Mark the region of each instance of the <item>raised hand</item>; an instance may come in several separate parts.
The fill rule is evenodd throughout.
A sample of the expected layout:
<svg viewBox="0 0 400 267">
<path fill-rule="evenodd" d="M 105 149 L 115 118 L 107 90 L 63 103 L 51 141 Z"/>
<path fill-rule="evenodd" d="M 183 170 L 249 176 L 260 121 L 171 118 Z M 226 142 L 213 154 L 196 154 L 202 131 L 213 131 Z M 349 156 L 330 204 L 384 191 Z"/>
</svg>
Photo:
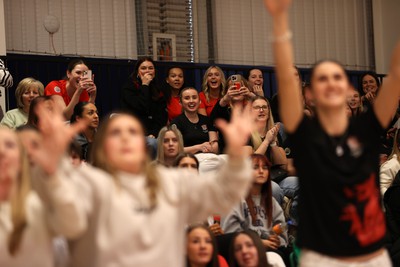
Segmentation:
<svg viewBox="0 0 400 267">
<path fill-rule="evenodd" d="M 396 46 L 393 52 L 391 60 L 390 72 L 391 76 L 392 74 L 396 80 L 400 80 L 400 41 L 399 41 Z"/>
<path fill-rule="evenodd" d="M 146 73 L 140 77 L 142 82 L 142 84 L 147 85 L 149 85 L 153 79 L 154 77 L 153 78 L 152 74 L 148 73 Z"/>
<path fill-rule="evenodd" d="M 241 91 L 238 89 L 237 89 L 235 85 L 231 85 L 227 90 L 224 96 L 221 98 L 220 103 L 221 106 L 223 107 L 228 106 L 232 98 L 241 94 Z"/>
<path fill-rule="evenodd" d="M 264 0 L 264 4 L 271 16 L 274 16 L 282 14 L 287 11 L 291 4 L 292 0 Z"/>
<path fill-rule="evenodd" d="M 249 90 L 250 89 L 244 86 L 242 86 L 239 91 L 241 95 L 246 96 L 244 97 L 249 97 L 253 96 L 253 93 Z"/>
<path fill-rule="evenodd" d="M 255 95 L 260 96 L 264 96 L 264 92 L 262 86 L 258 85 L 254 85 L 253 87 L 253 91 Z"/>
<path fill-rule="evenodd" d="M 209 227 L 210 231 L 216 236 L 225 234 L 224 233 L 224 232 L 220 225 L 221 224 L 216 223 L 210 226 Z"/>
<path fill-rule="evenodd" d="M 267 140 L 269 144 L 275 141 L 276 141 L 277 136 L 279 132 L 280 127 L 280 123 L 278 123 L 267 132 L 265 140 Z"/>
<path fill-rule="evenodd" d="M 221 130 L 224 136 L 226 145 L 226 153 L 234 157 L 244 157 L 244 147 L 247 143 L 250 136 L 255 127 L 254 119 L 252 115 L 251 108 L 251 104 L 248 104 L 243 108 L 240 103 L 233 107 L 232 111 L 230 123 L 229 123 L 222 119 L 218 119 L 216 122 L 216 126 Z"/>
<path fill-rule="evenodd" d="M 85 128 L 87 123 L 83 120 L 79 122 L 69 125 L 66 124 L 61 113 L 55 110 L 53 112 L 45 107 L 44 103 L 40 103 L 35 111 L 39 118 L 39 129 L 42 135 L 42 141 L 37 148 L 30 148 L 30 152 L 32 156 L 34 163 L 41 167 L 46 173 L 50 175 L 55 173 L 58 167 L 60 161 L 72 139 L 77 133 L 81 132 Z"/>
</svg>

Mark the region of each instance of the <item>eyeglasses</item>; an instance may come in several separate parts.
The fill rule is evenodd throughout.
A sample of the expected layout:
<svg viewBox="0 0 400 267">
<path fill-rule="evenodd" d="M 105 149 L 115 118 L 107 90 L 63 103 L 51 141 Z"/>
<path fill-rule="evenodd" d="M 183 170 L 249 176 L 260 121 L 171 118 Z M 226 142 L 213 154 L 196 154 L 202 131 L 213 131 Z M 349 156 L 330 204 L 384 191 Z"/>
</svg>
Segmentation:
<svg viewBox="0 0 400 267">
<path fill-rule="evenodd" d="M 253 109 L 256 110 L 268 110 L 268 106 L 266 105 L 262 105 L 264 106 L 253 106 Z"/>
</svg>

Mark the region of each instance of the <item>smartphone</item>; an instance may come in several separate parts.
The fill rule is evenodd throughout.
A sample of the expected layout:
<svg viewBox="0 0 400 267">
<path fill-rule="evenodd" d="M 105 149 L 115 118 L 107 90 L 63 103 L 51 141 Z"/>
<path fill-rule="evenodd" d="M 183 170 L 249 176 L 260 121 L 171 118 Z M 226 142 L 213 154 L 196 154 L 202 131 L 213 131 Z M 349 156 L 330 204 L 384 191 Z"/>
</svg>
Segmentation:
<svg viewBox="0 0 400 267">
<path fill-rule="evenodd" d="M 214 224 L 220 224 L 221 222 L 221 216 L 219 215 L 213 215 Z"/>
<path fill-rule="evenodd" d="M 234 85 L 238 91 L 239 89 L 240 91 L 241 86 L 242 88 L 241 82 L 235 82 Z"/>
<path fill-rule="evenodd" d="M 231 81 L 232 81 L 236 89 L 239 90 L 242 86 L 241 82 L 241 78 L 240 75 L 232 75 L 231 77 Z"/>
<path fill-rule="evenodd" d="M 83 77 L 88 79 L 91 80 L 92 80 L 92 70 L 87 70 L 86 72 L 85 70 Z"/>
</svg>

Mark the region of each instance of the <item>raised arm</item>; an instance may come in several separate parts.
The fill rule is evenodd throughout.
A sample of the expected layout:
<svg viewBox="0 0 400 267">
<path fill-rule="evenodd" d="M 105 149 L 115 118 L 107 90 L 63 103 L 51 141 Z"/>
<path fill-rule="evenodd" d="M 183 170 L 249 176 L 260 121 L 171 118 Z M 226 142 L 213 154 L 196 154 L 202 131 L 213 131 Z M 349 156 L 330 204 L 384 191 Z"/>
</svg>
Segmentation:
<svg viewBox="0 0 400 267">
<path fill-rule="evenodd" d="M 61 110 L 55 108 L 53 113 L 44 107 L 44 103 L 40 103 L 36 111 L 40 118 L 39 123 L 39 128 L 42 135 L 41 141 L 39 145 L 28 149 L 35 163 L 36 168 L 33 174 L 34 187 L 38 193 L 47 209 L 47 218 L 51 228 L 55 233 L 60 234 L 70 239 L 74 239 L 83 233 L 87 227 L 87 215 L 90 209 L 90 201 L 86 201 L 82 198 L 90 199 L 90 188 L 83 183 L 81 177 L 72 177 L 73 171 L 70 164 L 65 162 L 61 163 L 62 159 L 67 147 L 75 135 L 84 129 L 84 123 L 79 122 L 70 126 L 65 124 Z"/>
<path fill-rule="evenodd" d="M 294 63 L 293 49 L 291 40 L 292 34 L 289 28 L 288 14 L 288 10 L 292 0 L 264 0 L 264 3 L 273 20 L 273 35 L 271 39 L 273 46 L 273 52 L 276 66 L 275 67 L 279 90 L 278 97 L 280 109 L 280 115 L 286 130 L 290 133 L 295 131 L 303 116 L 303 108 L 300 91 L 299 84 L 293 73 Z"/>
<path fill-rule="evenodd" d="M 376 116 L 380 123 L 383 128 L 387 128 L 392 118 L 399 103 L 400 93 L 400 41 L 396 46 L 391 59 L 391 64 L 389 72 L 382 85 L 382 86 L 374 103 L 374 109 Z"/>
<path fill-rule="evenodd" d="M 187 210 L 188 220 L 192 222 L 204 219 L 211 214 L 222 214 L 226 213 L 246 195 L 252 179 L 252 175 L 250 163 L 245 152 L 244 147 L 254 127 L 249 105 L 243 110 L 239 107 L 233 109 L 230 124 L 223 120 L 216 120 L 217 126 L 223 133 L 226 138 L 226 153 L 228 156 L 227 163 L 220 167 L 217 172 L 208 173 L 200 177 L 194 177 L 193 173 L 179 173 L 179 184 L 181 185 L 183 197 L 182 201 L 185 205 L 185 209 Z"/>
</svg>

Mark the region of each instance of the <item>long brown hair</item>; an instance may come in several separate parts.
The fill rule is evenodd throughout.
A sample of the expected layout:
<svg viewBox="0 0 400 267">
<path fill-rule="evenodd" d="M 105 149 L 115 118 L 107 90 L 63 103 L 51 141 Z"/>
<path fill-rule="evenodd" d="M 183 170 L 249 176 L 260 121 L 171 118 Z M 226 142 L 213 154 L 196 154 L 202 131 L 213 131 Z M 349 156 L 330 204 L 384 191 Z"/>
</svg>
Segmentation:
<svg viewBox="0 0 400 267">
<path fill-rule="evenodd" d="M 7 245 L 9 253 L 13 256 L 16 254 L 20 246 L 24 231 L 27 225 L 26 200 L 28 196 L 31 189 L 30 178 L 30 167 L 29 162 L 26 151 L 23 146 L 19 138 L 18 139 L 18 144 L 20 152 L 20 164 L 21 168 L 18 174 L 16 181 L 16 189 L 15 193 L 11 196 L 10 200 L 11 208 L 11 218 L 13 229 L 10 234 L 8 238 L 8 245 Z"/>
<path fill-rule="evenodd" d="M 253 243 L 257 250 L 258 258 L 258 262 L 257 267 L 268 267 L 270 266 L 267 260 L 266 251 L 264 245 L 263 245 L 261 240 L 257 233 L 251 230 L 244 230 L 244 231 L 237 233 L 232 239 L 230 247 L 230 261 L 229 266 L 232 267 L 240 267 L 235 257 L 235 242 L 238 236 L 242 234 L 248 236 L 253 242 Z"/>
<path fill-rule="evenodd" d="M 261 163 L 267 166 L 269 172 L 267 181 L 262 185 L 261 192 L 261 197 L 260 204 L 264 209 L 266 213 L 267 217 L 268 227 L 271 227 L 272 223 L 272 194 L 270 174 L 270 169 L 272 165 L 265 155 L 257 154 L 252 154 L 251 157 L 253 165 L 257 163 Z M 246 202 L 249 208 L 249 210 L 252 220 L 253 226 L 256 221 L 256 216 L 255 205 L 251 194 L 249 193 L 246 198 Z"/>
<path fill-rule="evenodd" d="M 218 253 L 218 249 L 216 239 L 214 235 L 210 230 L 209 228 L 202 224 L 194 224 L 196 225 L 192 225 L 187 228 L 186 235 L 188 237 L 190 233 L 194 230 L 199 228 L 203 229 L 208 232 L 209 235 L 212 241 L 213 249 L 211 261 L 205 266 L 208 267 L 219 267 Z M 187 263 L 187 267 L 191 267 L 188 257 L 186 257 Z"/>
<path fill-rule="evenodd" d="M 141 126 L 141 130 L 143 131 L 143 142 L 147 142 L 145 140 L 144 131 L 143 127 L 138 119 L 132 115 L 127 113 L 119 113 L 115 116 L 113 116 L 104 120 L 98 129 L 93 144 L 91 153 L 91 157 L 93 166 L 97 167 L 112 175 L 114 179 L 117 186 L 119 186 L 120 182 L 116 174 L 118 170 L 114 166 L 110 165 L 109 161 L 105 153 L 103 145 L 107 136 L 107 131 L 111 123 L 115 120 L 121 116 L 126 116 L 131 118 L 138 122 Z M 148 195 L 150 203 L 150 208 L 152 209 L 156 206 L 157 202 L 157 193 L 159 189 L 159 177 L 156 168 L 153 164 L 150 164 L 150 159 L 148 158 L 145 163 L 144 173 L 146 177 L 146 188 Z"/>
</svg>

